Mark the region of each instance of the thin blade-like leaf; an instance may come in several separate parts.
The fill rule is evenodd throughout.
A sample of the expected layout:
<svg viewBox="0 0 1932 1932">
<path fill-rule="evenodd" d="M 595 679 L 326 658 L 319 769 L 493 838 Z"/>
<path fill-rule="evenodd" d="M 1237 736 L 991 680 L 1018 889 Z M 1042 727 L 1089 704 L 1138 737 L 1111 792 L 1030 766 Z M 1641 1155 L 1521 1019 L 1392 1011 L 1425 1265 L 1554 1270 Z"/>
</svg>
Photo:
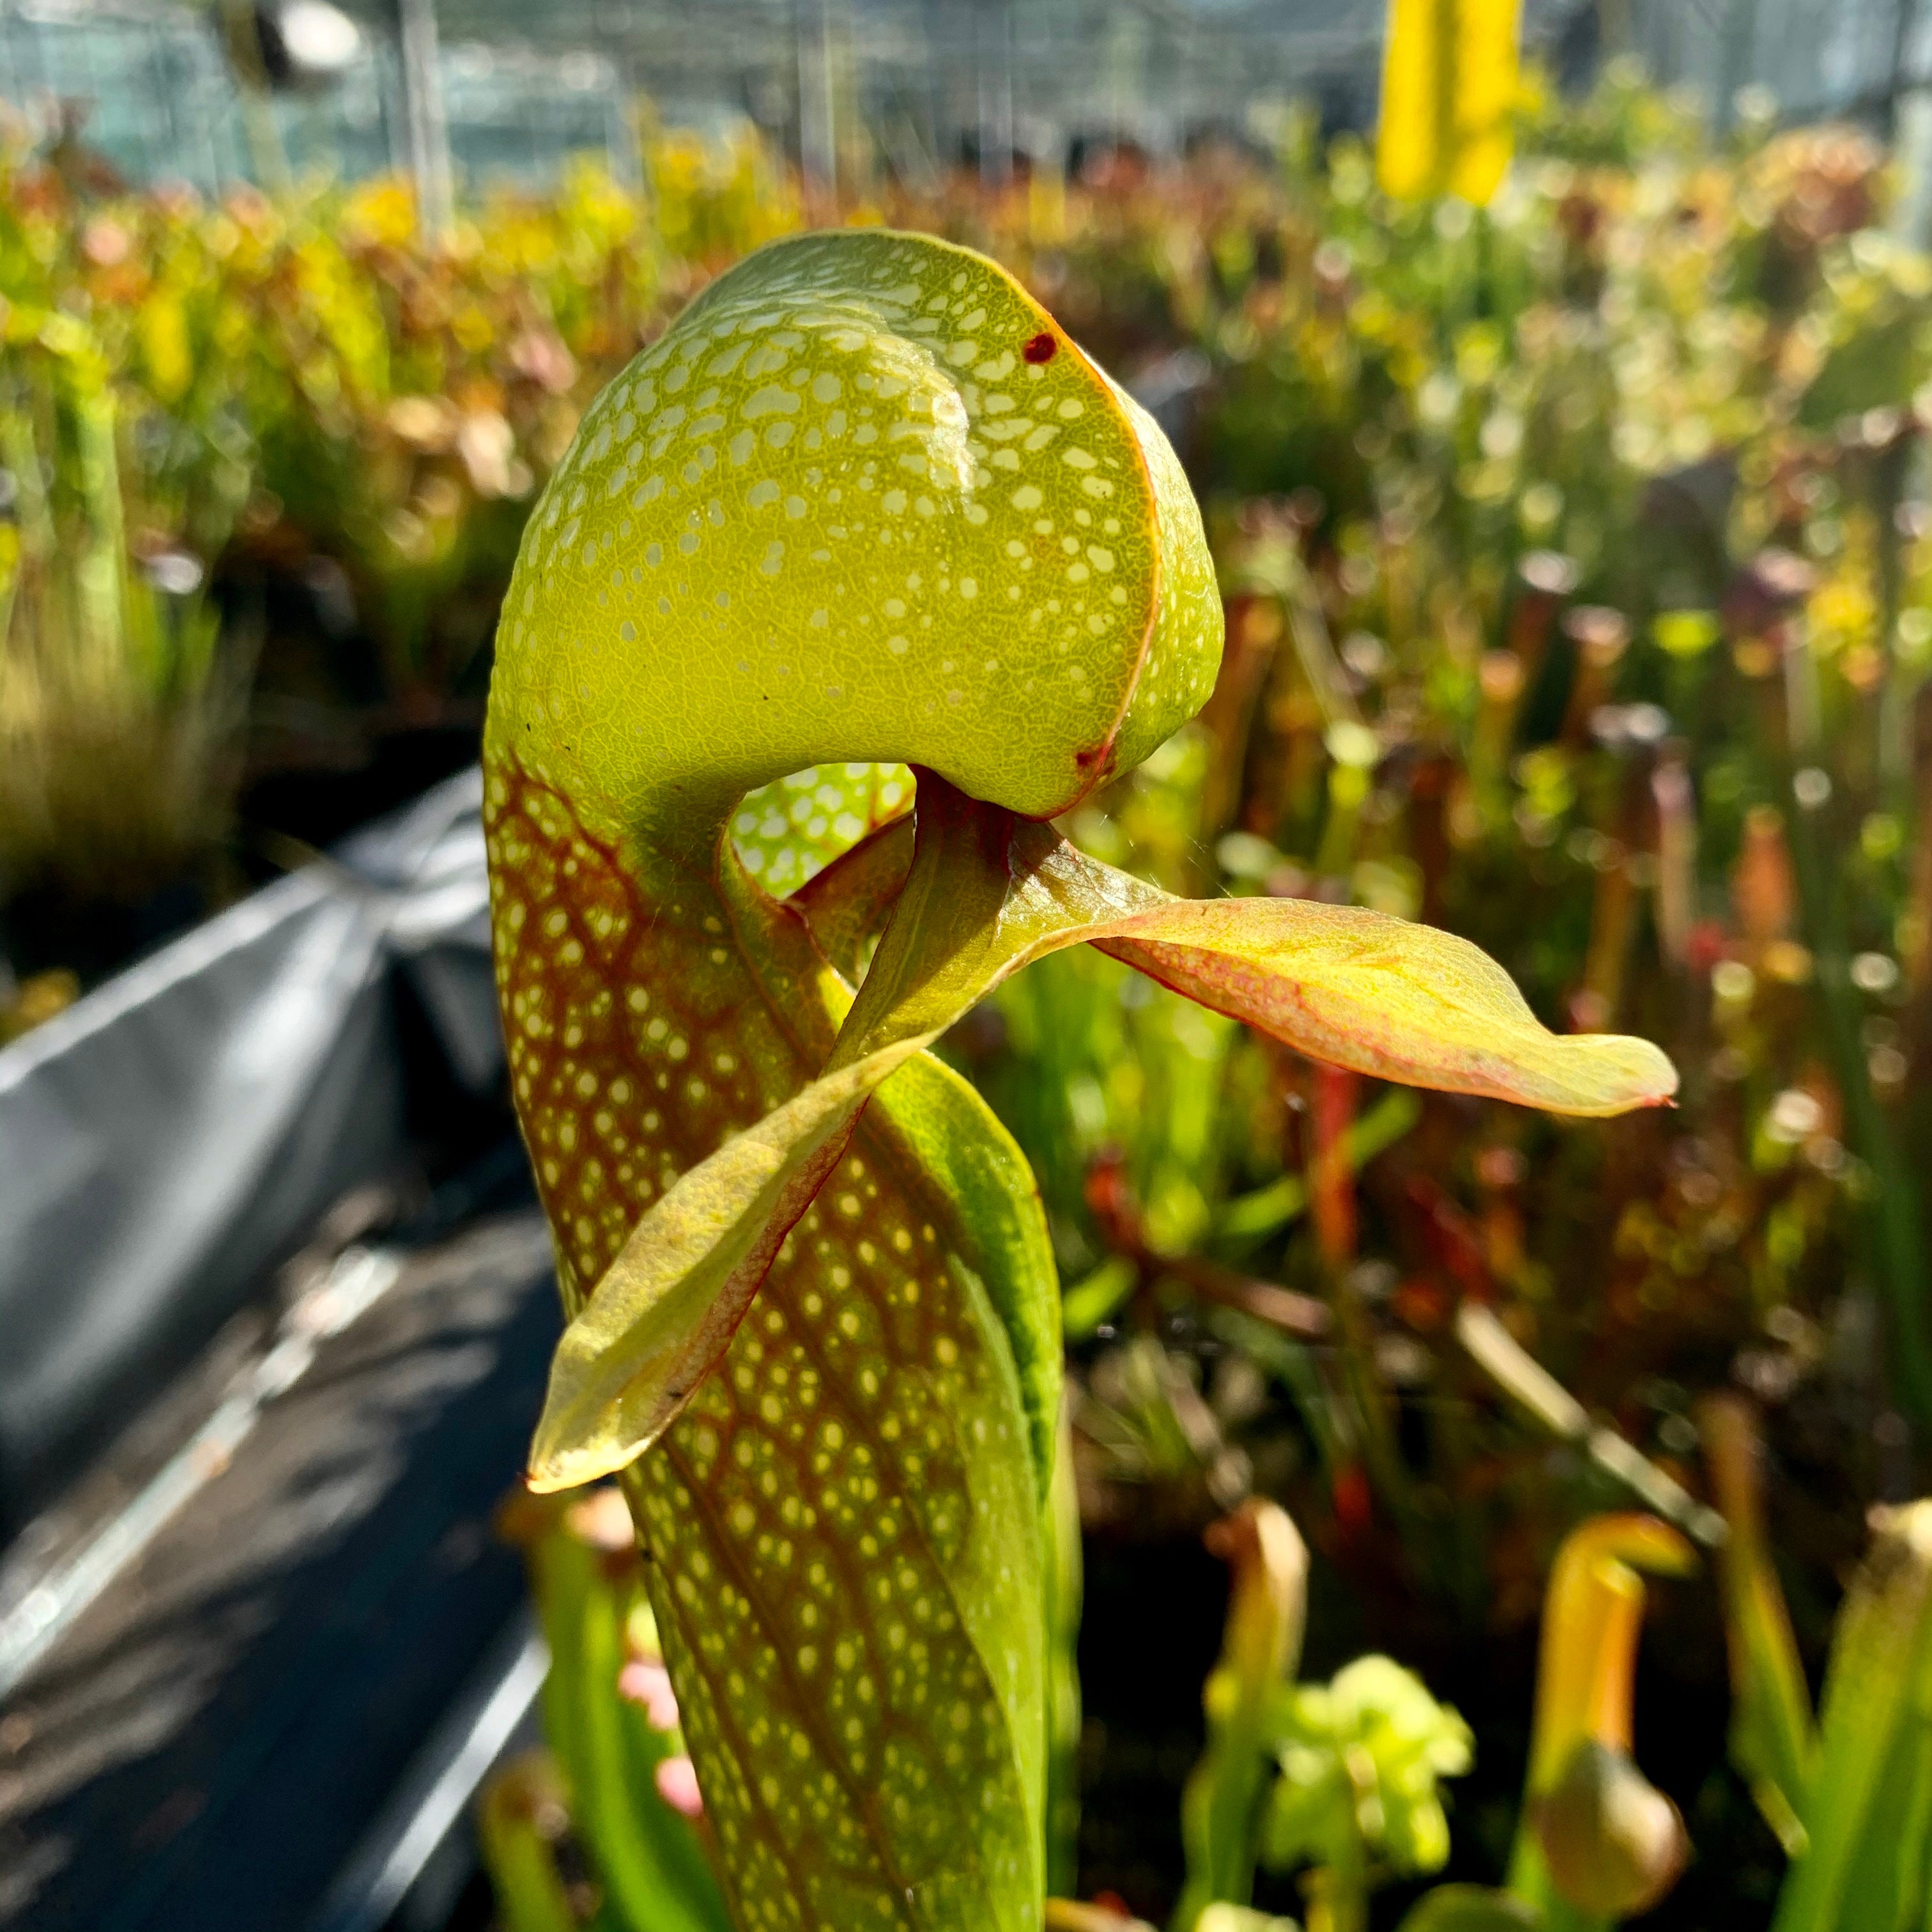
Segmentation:
<svg viewBox="0 0 1932 1932">
<path fill-rule="evenodd" d="M 1922 1924 L 1932 1869 L 1932 1755 L 1924 1741 L 1932 1732 L 1932 1502 L 1874 1511 L 1874 1543 L 1840 1613 L 1822 1698 L 1820 1748 L 1804 1820 L 1810 1844 L 1782 1890 L 1773 1932 L 1857 1932 Z"/>
<path fill-rule="evenodd" d="M 540 1492 L 569 1487 L 622 1469 L 663 1432 L 724 1348 L 787 1232 L 842 1155 L 858 1114 L 874 1088 L 926 1042 L 917 1040 L 886 1048 L 818 1082 L 686 1173 L 643 1218 L 559 1344 L 531 1455 L 528 1482 Z"/>
<path fill-rule="evenodd" d="M 1203 1690 L 1208 1742 L 1183 1792 L 1180 1822 L 1188 1875 L 1172 1923 L 1191 1928 L 1216 1901 L 1245 1907 L 1251 1902 L 1262 1835 L 1275 1700 L 1299 1663 L 1306 1606 L 1308 1552 L 1290 1516 L 1275 1503 L 1252 1497 L 1239 1511 L 1210 1530 L 1208 1546 L 1231 1562 L 1233 1578 L 1221 1656 Z"/>
<path fill-rule="evenodd" d="M 1556 1036 L 1541 1026 L 1505 973 L 1478 949 L 1450 934 L 1370 910 L 1298 900 L 1232 899 L 1204 903 L 1178 902 L 1137 920 L 1118 938 L 1097 940 L 1102 949 L 1196 1000 L 1270 1034 L 1311 1057 L 1386 1080 L 1504 1100 L 1578 1116 L 1607 1116 L 1668 1100 L 1677 1084 L 1668 1059 L 1650 1042 L 1610 1035 Z"/>
<path fill-rule="evenodd" d="M 547 1835 L 538 1820 L 560 1808 L 565 1796 L 556 1766 L 548 1753 L 539 1749 L 526 1753 L 496 1772 L 484 1786 L 476 1811 L 478 1845 L 501 1921 L 508 1932 L 576 1932 L 578 1922 L 558 1860 L 554 1835 Z"/>
<path fill-rule="evenodd" d="M 1720 1564 L 1733 1699 L 1728 1748 L 1733 1763 L 1750 1785 L 1754 1799 L 1790 1856 L 1802 1854 L 1807 1840 L 1802 1819 L 1816 1754 L 1816 1735 L 1810 1700 L 1784 1598 L 1770 1556 L 1764 1516 L 1760 1440 L 1754 1414 L 1741 1397 L 1719 1394 L 1702 1404 L 1698 1418 L 1714 1486 L 1730 1532 Z"/>
<path fill-rule="evenodd" d="M 1314 1058 L 1384 1079 L 1502 1099 L 1580 1116 L 1604 1116 L 1669 1100 L 1677 1085 L 1671 1063 L 1650 1042 L 1610 1035 L 1556 1036 L 1540 1025 L 1504 970 L 1472 944 L 1439 930 L 1364 909 L 1286 899 L 1180 900 L 1083 856 L 1045 827 L 968 801 L 929 776 L 922 779 L 919 848 L 895 916 L 842 1036 L 834 1064 L 900 1037 L 943 1030 L 987 987 L 1046 952 L 1085 940 L 1204 1004 L 1245 1021 Z"/>
<path fill-rule="evenodd" d="M 664 1800 L 655 1782 L 657 1768 L 678 1748 L 637 1704 L 618 1693 L 620 1673 L 635 1652 L 631 1594 L 638 1582 L 632 1521 L 614 1490 L 578 1500 L 517 1498 L 502 1514 L 505 1532 L 523 1546 L 550 1660 L 542 1694 L 545 1732 L 562 1774 L 574 1834 L 588 1852 L 605 1896 L 605 1913 L 618 1932 L 729 1932 L 730 1919 L 698 1832 Z"/>
</svg>

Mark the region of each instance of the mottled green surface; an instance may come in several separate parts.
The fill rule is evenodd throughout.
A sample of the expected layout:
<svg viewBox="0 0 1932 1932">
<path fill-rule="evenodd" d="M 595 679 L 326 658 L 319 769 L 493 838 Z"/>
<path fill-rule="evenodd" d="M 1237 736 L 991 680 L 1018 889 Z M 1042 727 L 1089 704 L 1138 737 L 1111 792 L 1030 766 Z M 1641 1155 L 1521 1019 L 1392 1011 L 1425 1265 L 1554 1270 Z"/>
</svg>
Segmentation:
<svg viewBox="0 0 1932 1932">
<path fill-rule="evenodd" d="M 892 810 L 894 776 L 826 768 L 916 762 L 1022 811 L 1060 810 L 1105 776 L 1121 740 L 1144 749 L 1196 709 L 1212 684 L 1221 618 L 1198 520 L 1160 439 L 1002 271 L 960 250 L 914 238 L 844 233 L 780 244 L 722 278 L 594 405 L 533 520 L 504 614 L 485 754 L 499 967 L 515 1089 L 574 1314 L 676 1178 L 795 1094 L 825 1064 L 847 995 L 795 914 L 767 898 Z M 655 1561 L 653 1594 L 735 1909 L 747 1927 L 1027 1927 L 1040 1913 L 1045 1721 L 1039 1514 L 1058 1367 L 1058 1305 L 1038 1202 L 1012 1145 L 968 1088 L 932 1064 L 916 1062 L 848 1144 L 840 1120 L 807 1178 L 778 1176 L 774 1216 L 739 1217 L 720 1316 L 700 1287 L 679 1303 L 700 1343 L 667 1395 L 690 1406 L 626 1480 Z"/>
<path fill-rule="evenodd" d="M 747 1928 L 1033 1928 L 1042 1912 L 1046 1680 L 1041 1525 L 1058 1407 L 1060 1313 L 1038 1200 L 1016 1150 L 974 1094 L 922 1052 L 990 988 L 1034 958 L 1084 940 L 1312 1054 L 1379 1076 L 1595 1114 L 1659 1101 L 1675 1086 L 1667 1061 L 1641 1042 L 1549 1035 L 1498 968 L 1460 940 L 1371 913 L 1292 901 L 1184 902 L 1083 857 L 1042 824 L 1164 740 L 1209 694 L 1222 622 L 1198 512 L 1160 434 L 1001 270 L 961 250 L 916 237 L 844 232 L 776 244 L 719 280 L 594 405 L 532 520 L 505 610 L 485 748 L 497 962 L 516 1098 L 554 1231 L 568 1312 L 532 1463 L 543 1488 L 621 1469 L 653 1562 L 652 1594 L 735 1911 Z M 895 760 L 922 768 L 914 851 L 892 831 L 788 903 L 766 890 L 886 814 Z M 884 922 L 855 1005 L 848 980 Z"/>
<path fill-rule="evenodd" d="M 491 745 L 556 784 L 595 831 L 640 831 L 698 851 L 747 792 L 811 765 L 896 760 L 934 768 L 973 794 L 1036 816 L 1065 809 L 1120 754 L 1136 762 L 1205 700 L 1218 662 L 1221 617 L 1211 568 L 1179 468 L 1149 420 L 1114 388 L 1010 277 L 974 255 L 923 238 L 850 232 L 806 236 L 770 247 L 715 284 L 593 404 L 532 521 L 504 614 L 492 699 Z M 1029 362 L 1026 345 L 1044 336 L 1054 353 Z"/>
</svg>

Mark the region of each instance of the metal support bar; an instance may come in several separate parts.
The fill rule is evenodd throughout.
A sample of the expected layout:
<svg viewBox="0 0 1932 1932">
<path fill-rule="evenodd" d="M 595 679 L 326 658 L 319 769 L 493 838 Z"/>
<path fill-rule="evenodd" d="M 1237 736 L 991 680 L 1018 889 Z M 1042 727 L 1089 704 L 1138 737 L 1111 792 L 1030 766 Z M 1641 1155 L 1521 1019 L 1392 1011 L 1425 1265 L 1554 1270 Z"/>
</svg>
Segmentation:
<svg viewBox="0 0 1932 1932">
<path fill-rule="evenodd" d="M 1011 0 L 983 0 L 975 14 L 977 132 L 980 171 L 982 182 L 990 187 L 1003 187 L 1010 180 L 1015 131 L 1013 87 L 1013 20 Z"/>
<path fill-rule="evenodd" d="M 454 221 L 454 186 L 434 0 L 396 0 L 404 117 L 410 172 L 417 194 L 419 219 L 429 234 L 440 238 L 448 234 Z"/>
<path fill-rule="evenodd" d="M 168 1462 L 72 1557 L 38 1582 L 0 1617 L 0 1700 L 9 1695 L 46 1652 L 128 1568 L 181 1509 L 228 1467 L 269 1404 L 288 1392 L 313 1366 L 320 1343 L 347 1328 L 388 1292 L 401 1275 L 401 1258 L 392 1250 L 356 1246 L 340 1256 L 322 1283 L 288 1311 L 274 1344 Z"/>
<path fill-rule="evenodd" d="M 837 188 L 837 109 L 831 0 L 794 0 L 794 27 L 797 48 L 800 160 L 802 173 L 808 185 L 829 196 Z"/>
<path fill-rule="evenodd" d="M 454 1707 L 424 1747 L 318 1910 L 310 1932 L 382 1932 L 452 1832 L 460 1827 L 484 1780 L 531 1716 L 548 1674 L 549 1652 L 532 1612 L 526 1607 L 499 1638 Z"/>
</svg>

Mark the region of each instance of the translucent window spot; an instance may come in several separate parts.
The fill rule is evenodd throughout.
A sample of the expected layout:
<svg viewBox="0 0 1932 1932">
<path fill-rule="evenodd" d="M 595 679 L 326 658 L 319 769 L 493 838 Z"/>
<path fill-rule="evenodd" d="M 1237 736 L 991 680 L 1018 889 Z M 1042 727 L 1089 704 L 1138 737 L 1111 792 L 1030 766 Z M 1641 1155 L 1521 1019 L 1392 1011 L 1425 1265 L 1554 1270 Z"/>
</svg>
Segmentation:
<svg viewBox="0 0 1932 1932">
<path fill-rule="evenodd" d="M 754 509 L 764 508 L 776 501 L 781 494 L 778 483 L 767 478 L 755 483 L 747 493 L 746 500 L 749 507 Z"/>
<path fill-rule="evenodd" d="M 753 393 L 742 405 L 740 413 L 747 420 L 755 420 L 774 414 L 795 414 L 801 407 L 800 398 L 795 391 L 776 383 L 767 383 Z"/>
</svg>

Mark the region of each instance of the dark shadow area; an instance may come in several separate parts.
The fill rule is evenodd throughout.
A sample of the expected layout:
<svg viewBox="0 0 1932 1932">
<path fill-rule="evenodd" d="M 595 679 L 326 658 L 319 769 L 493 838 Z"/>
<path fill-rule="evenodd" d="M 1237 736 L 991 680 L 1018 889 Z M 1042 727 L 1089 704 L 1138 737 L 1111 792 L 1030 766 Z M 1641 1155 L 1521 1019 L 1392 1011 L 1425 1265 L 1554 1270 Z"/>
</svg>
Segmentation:
<svg viewBox="0 0 1932 1932">
<path fill-rule="evenodd" d="M 28 1680 L 0 1726 L 0 1924 L 48 1932 L 296 1927 L 306 1921 L 428 1733 L 522 1598 L 520 1566 L 491 1533 L 492 1511 L 518 1473 L 559 1322 L 540 1223 L 528 1214 L 488 1222 L 419 1253 L 384 1300 L 325 1347 L 312 1374 L 268 1411 L 242 1456 L 199 1494 Z"/>
</svg>

